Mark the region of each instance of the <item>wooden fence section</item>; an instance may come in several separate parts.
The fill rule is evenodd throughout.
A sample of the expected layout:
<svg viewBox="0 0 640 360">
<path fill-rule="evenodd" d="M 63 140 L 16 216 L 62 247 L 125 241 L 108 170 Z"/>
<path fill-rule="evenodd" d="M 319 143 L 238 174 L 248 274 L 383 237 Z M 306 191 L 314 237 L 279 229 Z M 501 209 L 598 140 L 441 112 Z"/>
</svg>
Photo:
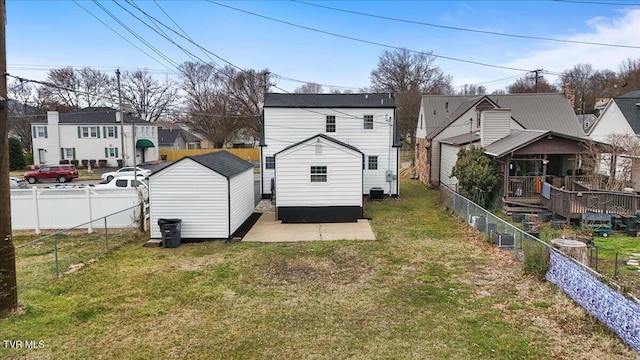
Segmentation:
<svg viewBox="0 0 640 360">
<path fill-rule="evenodd" d="M 257 148 L 226 148 L 224 149 L 199 149 L 177 150 L 160 150 L 160 157 L 167 161 L 176 161 L 181 159 L 187 156 L 192 156 L 204 154 L 224 150 L 229 152 L 245 160 L 252 161 L 260 161 L 260 150 Z"/>
<path fill-rule="evenodd" d="M 568 219 L 581 219 L 581 214 L 587 212 L 604 213 L 626 215 L 634 215 L 638 214 L 640 199 L 640 195 L 616 192 L 600 191 L 569 191 L 552 187 L 551 188 L 549 199 L 541 196 L 541 204 L 555 213 Z"/>
</svg>

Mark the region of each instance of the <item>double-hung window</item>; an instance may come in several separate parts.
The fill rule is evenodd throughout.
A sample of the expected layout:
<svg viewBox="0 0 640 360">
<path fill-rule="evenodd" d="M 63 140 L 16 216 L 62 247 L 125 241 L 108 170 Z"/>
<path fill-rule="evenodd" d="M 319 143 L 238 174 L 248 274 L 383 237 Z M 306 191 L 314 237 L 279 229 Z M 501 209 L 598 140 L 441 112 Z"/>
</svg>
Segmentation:
<svg viewBox="0 0 640 360">
<path fill-rule="evenodd" d="M 63 160 L 75 160 L 75 148 L 61 148 L 61 156 Z"/>
<path fill-rule="evenodd" d="M 368 169 L 371 170 L 377 170 L 378 168 L 378 156 L 368 156 Z"/>
<path fill-rule="evenodd" d="M 373 115 L 364 115 L 364 117 L 363 128 L 366 130 L 373 130 L 374 128 L 374 126 Z"/>
<path fill-rule="evenodd" d="M 99 138 L 99 128 L 96 126 L 82 126 L 80 127 L 79 128 L 79 132 L 80 138 Z"/>
<path fill-rule="evenodd" d="M 331 115 L 327 115 L 326 118 L 326 132 L 329 133 L 329 132 L 334 133 L 336 132 L 336 120 L 335 116 Z"/>
<path fill-rule="evenodd" d="M 104 129 L 104 137 L 107 138 L 117 138 L 117 127 L 115 126 L 105 126 Z"/>
<path fill-rule="evenodd" d="M 323 182 L 326 183 L 327 181 L 327 166 L 311 166 L 310 171 L 310 179 L 312 183 L 319 183 Z"/>
<path fill-rule="evenodd" d="M 34 126 L 33 129 L 33 137 L 36 138 L 47 138 L 47 126 Z"/>
<path fill-rule="evenodd" d="M 275 169 L 275 157 L 273 156 L 266 156 L 265 161 L 265 168 L 268 169 Z"/>
</svg>

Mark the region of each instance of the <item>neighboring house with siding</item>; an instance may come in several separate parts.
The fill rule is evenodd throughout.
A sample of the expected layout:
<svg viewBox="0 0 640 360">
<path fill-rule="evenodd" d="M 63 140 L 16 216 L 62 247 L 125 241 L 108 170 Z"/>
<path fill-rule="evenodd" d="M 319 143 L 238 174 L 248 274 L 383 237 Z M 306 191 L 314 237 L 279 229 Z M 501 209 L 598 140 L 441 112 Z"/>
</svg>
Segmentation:
<svg viewBox="0 0 640 360">
<path fill-rule="evenodd" d="M 460 141 L 466 141 L 465 134 L 470 141 L 481 142 L 482 147 L 509 135 L 511 130 L 542 130 L 584 139 L 585 135 L 568 100 L 560 93 L 544 94 L 475 95 L 427 95 L 423 96 L 417 121 L 415 158 L 417 174 L 420 180 L 427 185 L 438 186 L 441 181 L 451 182 L 449 166 L 452 160 L 446 158 L 454 156 L 452 146 L 444 146 L 444 155 L 442 144 L 450 145 L 454 144 L 463 145 Z M 538 168 L 538 164 L 532 166 L 531 172 Z M 483 117 L 487 117 L 488 123 L 483 123 Z M 444 156 L 447 163 L 441 163 Z"/>
<path fill-rule="evenodd" d="M 282 94 L 270 93 L 265 96 L 260 146 L 261 152 L 261 193 L 264 199 L 271 197 L 272 180 L 276 187 L 276 203 L 280 193 L 299 193 L 304 199 L 308 199 L 307 206 L 314 206 L 311 194 L 304 194 L 298 191 L 311 185 L 315 175 L 314 171 L 325 166 L 327 184 L 338 183 L 338 178 L 343 172 L 337 163 L 326 162 L 325 153 L 306 158 L 298 158 L 301 183 L 285 185 L 296 189 L 282 189 L 286 182 L 284 174 L 278 172 L 278 158 L 296 159 L 283 151 L 296 143 L 300 149 L 306 148 L 299 142 L 314 138 L 329 149 L 336 144 L 344 144 L 350 146 L 349 151 L 345 150 L 344 159 L 353 157 L 351 150 L 356 149 L 364 155 L 357 167 L 362 173 L 360 188 L 360 195 L 368 195 L 371 188 L 381 188 L 386 195 L 397 196 L 399 192 L 399 148 L 401 144 L 397 129 L 396 116 L 396 104 L 393 94 L 388 93 L 354 94 Z M 327 192 L 327 196 L 338 204 L 340 189 L 336 188 L 333 194 Z M 359 182 L 359 178 L 354 178 L 349 186 Z M 328 202 L 322 206 L 330 206 Z"/>
<path fill-rule="evenodd" d="M 121 161 L 124 165 L 133 165 L 135 153 L 135 164 L 158 160 L 158 133 L 156 125 L 129 114 L 124 114 L 124 121 L 120 121 L 120 114 L 117 110 L 106 107 L 93 107 L 66 113 L 60 113 L 56 111 L 48 111 L 46 120 L 32 123 L 32 140 L 34 161 L 35 165 L 50 164 L 56 164 L 61 161 L 78 162 L 82 165 L 82 160 L 93 161 L 99 164 L 100 160 L 106 161 L 106 166 L 113 167 L 119 166 Z M 135 127 L 135 140 L 132 136 L 132 123 Z"/>
<path fill-rule="evenodd" d="M 608 143 L 611 135 L 628 135 L 637 139 L 640 137 L 640 90 L 636 90 L 627 93 L 619 97 L 611 98 L 607 103 L 599 116 L 588 132 L 588 136 L 593 140 Z M 631 184 L 635 191 L 640 191 L 640 161 L 633 157 L 628 157 L 623 160 L 618 159 L 618 171 L 626 160 L 631 162 Z M 602 166 L 601 171 L 607 174 L 609 173 L 609 166 Z"/>
<path fill-rule="evenodd" d="M 195 136 L 190 134 L 186 131 L 179 128 L 171 128 L 167 129 L 158 129 L 159 150 L 172 150 L 195 149 L 200 149 L 200 140 Z"/>
<path fill-rule="evenodd" d="M 251 215 L 255 209 L 253 164 L 242 159 L 226 151 L 219 151 L 201 155 L 185 157 L 150 175 L 149 180 L 149 195 L 151 226 L 151 238 L 163 238 L 157 223 L 160 218 L 181 218 L 181 237 L 185 239 L 229 239 L 234 233 Z M 197 180 L 197 186 L 192 185 Z"/>
</svg>

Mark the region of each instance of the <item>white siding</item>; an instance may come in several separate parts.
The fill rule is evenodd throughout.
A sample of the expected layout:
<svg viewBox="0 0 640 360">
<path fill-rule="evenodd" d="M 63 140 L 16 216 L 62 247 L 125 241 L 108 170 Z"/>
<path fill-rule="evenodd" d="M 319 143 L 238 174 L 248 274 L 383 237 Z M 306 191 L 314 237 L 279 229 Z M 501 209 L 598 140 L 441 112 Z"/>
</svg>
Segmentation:
<svg viewBox="0 0 640 360">
<path fill-rule="evenodd" d="M 597 122 L 591 130 L 589 134 L 589 137 L 596 141 L 607 142 L 607 136 L 614 134 L 624 134 L 635 135 L 634 131 L 631 127 L 616 103 L 612 100 L 603 111 Z"/>
<path fill-rule="evenodd" d="M 440 171 L 440 175 L 441 183 L 455 189 L 455 188 L 459 180 L 455 177 L 451 177 L 451 170 L 455 165 L 457 161 L 457 154 L 460 148 L 460 147 L 448 144 L 441 144 L 441 153 L 442 165 Z"/>
<path fill-rule="evenodd" d="M 255 207 L 254 200 L 254 183 L 253 168 L 251 168 L 242 173 L 235 176 L 230 179 L 230 214 L 231 218 L 230 227 L 231 227 L 229 236 L 234 233 L 254 211 Z"/>
<path fill-rule="evenodd" d="M 108 166 L 117 167 L 117 160 L 122 158 L 122 129 L 119 122 L 115 122 L 115 115 L 113 123 L 87 124 L 57 124 L 58 112 L 48 112 L 48 135 L 46 139 L 33 139 L 34 162 L 38 163 L 38 148 L 46 149 L 46 164 L 58 164 L 61 158 L 61 148 L 76 148 L 76 160 L 108 160 Z M 136 123 L 136 139 L 147 139 L 153 142 L 155 147 L 144 149 L 138 149 L 136 163 L 142 162 L 142 151 L 145 151 L 145 161 L 154 161 L 159 159 L 157 125 L 144 122 L 140 124 Z M 131 165 L 133 160 L 133 152 L 134 142 L 131 136 L 131 124 L 124 124 L 124 145 L 127 157 L 126 162 Z M 79 138 L 78 133 L 78 127 L 86 127 L 84 126 L 99 127 L 100 138 Z M 115 126 L 117 130 L 117 138 L 105 138 L 103 131 L 104 126 Z M 118 157 L 106 158 L 105 153 L 105 148 L 118 148 Z M 32 125 L 47 125 L 33 123 Z"/>
<path fill-rule="evenodd" d="M 362 206 L 362 183 L 363 179 L 362 164 L 362 154 L 324 139 L 316 138 L 279 154 L 276 159 L 276 207 L 315 206 Z M 310 166 L 327 166 L 327 183 L 310 182 Z"/>
<path fill-rule="evenodd" d="M 510 131 L 511 115 L 510 109 L 494 109 L 490 110 L 481 111 L 481 146 L 485 147 L 490 144 L 509 135 Z"/>
<path fill-rule="evenodd" d="M 439 134 L 435 136 L 432 142 L 431 163 L 431 181 L 436 182 L 440 182 L 440 144 L 439 140 L 443 140 L 460 135 L 478 131 L 477 124 L 474 120 L 474 124 L 470 124 L 470 119 L 476 119 L 476 111 L 474 107 L 461 116 Z M 512 119 L 510 119 L 509 125 L 509 129 L 522 129 L 524 128 Z"/>
<path fill-rule="evenodd" d="M 149 189 L 151 224 L 151 238 L 162 238 L 157 222 L 161 218 L 177 218 L 182 219 L 181 237 L 186 238 L 228 238 L 228 183 L 227 178 L 191 160 L 185 158 L 151 176 L 149 184 Z"/>
<path fill-rule="evenodd" d="M 390 183 L 386 181 L 386 171 L 391 170 L 393 174 L 397 176 L 399 171 L 398 162 L 398 148 L 392 148 L 393 142 L 393 121 L 388 121 L 395 116 L 393 108 L 379 109 L 343 108 L 336 110 L 324 108 L 312 109 L 282 108 L 268 108 L 264 109 L 264 134 L 266 146 L 262 147 L 262 165 L 266 156 L 271 156 L 289 146 L 318 134 L 324 134 L 355 147 L 367 156 L 371 155 L 378 156 L 378 170 L 365 170 L 361 194 L 368 194 L 371 187 L 382 187 L 386 194 L 397 194 L 397 179 Z M 270 180 L 274 175 L 273 171 L 265 170 L 263 165 L 262 184 L 262 194 L 270 194 Z M 326 115 L 333 115 L 336 119 L 336 132 L 326 133 Z M 374 115 L 374 130 L 365 130 L 363 124 L 364 115 Z M 276 160 L 276 168 L 279 166 Z"/>
</svg>

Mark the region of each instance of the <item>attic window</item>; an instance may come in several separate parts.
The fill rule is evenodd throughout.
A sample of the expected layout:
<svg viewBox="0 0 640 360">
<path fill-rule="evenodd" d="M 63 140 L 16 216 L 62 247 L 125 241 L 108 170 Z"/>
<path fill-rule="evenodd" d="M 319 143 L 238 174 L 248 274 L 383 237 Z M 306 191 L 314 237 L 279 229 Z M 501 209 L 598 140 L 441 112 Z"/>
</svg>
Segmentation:
<svg viewBox="0 0 640 360">
<path fill-rule="evenodd" d="M 327 182 L 327 167 L 325 166 L 311 166 L 310 169 L 310 181 L 313 182 Z"/>
<path fill-rule="evenodd" d="M 364 121 L 363 125 L 365 130 L 370 130 L 374 129 L 374 126 L 373 115 L 364 115 Z"/>
<path fill-rule="evenodd" d="M 331 132 L 332 133 L 336 132 L 336 120 L 335 116 L 331 115 L 327 115 L 326 118 L 326 131 L 327 133 Z"/>
</svg>

